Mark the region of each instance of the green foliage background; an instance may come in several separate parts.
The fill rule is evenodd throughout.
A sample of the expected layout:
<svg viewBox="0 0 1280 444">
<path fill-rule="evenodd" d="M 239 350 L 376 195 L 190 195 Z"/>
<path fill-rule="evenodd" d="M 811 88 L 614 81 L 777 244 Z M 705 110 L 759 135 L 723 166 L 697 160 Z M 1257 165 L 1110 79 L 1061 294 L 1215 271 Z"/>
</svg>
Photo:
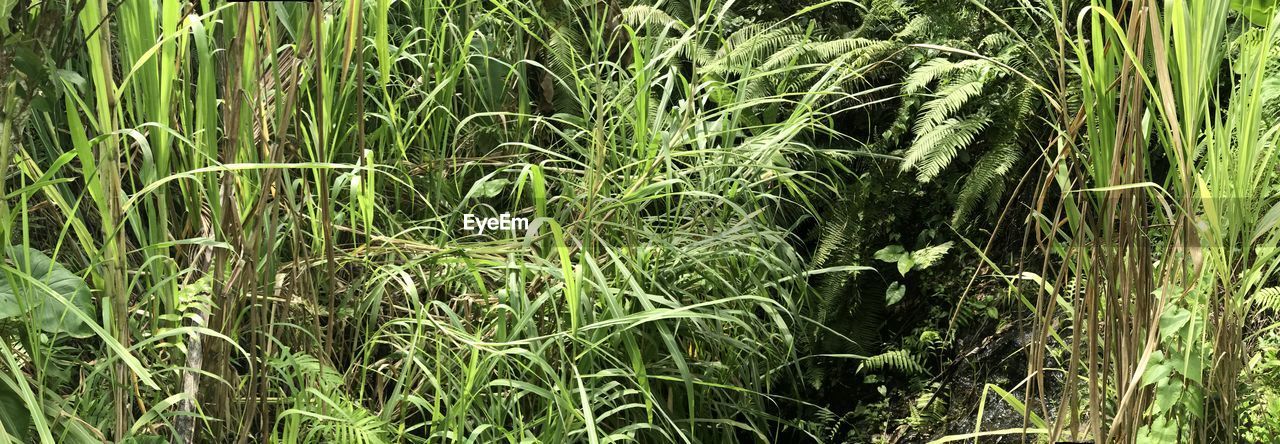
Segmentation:
<svg viewBox="0 0 1280 444">
<path fill-rule="evenodd" d="M 867 1 L 373 0 L 226 3 L 209 0 L 0 0 L 0 271 L 0 442 L 1025 442 L 1263 442 L 1280 437 L 1276 265 L 1280 79 L 1276 9 L 1272 1 Z M 529 219 L 527 231 L 461 230 L 465 215 L 503 215 Z"/>
</svg>

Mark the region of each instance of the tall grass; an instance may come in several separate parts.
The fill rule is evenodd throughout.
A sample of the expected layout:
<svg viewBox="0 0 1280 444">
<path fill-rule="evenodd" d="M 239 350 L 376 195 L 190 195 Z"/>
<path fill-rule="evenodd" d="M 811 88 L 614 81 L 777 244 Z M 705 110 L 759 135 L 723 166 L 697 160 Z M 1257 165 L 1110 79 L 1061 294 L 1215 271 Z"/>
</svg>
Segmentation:
<svg viewBox="0 0 1280 444">
<path fill-rule="evenodd" d="M 30 419 L 41 441 L 324 442 L 479 441 L 774 441 L 791 424 L 775 414 L 788 400 L 806 271 L 782 214 L 811 211 L 807 195 L 826 186 L 823 175 L 792 166 L 846 154 L 818 145 L 842 138 L 829 127 L 831 116 L 859 105 L 856 83 L 867 61 L 855 40 L 821 39 L 789 21 L 729 30 L 728 3 L 715 1 L 624 7 L 614 2 L 478 1 L 258 3 L 88 0 L 78 12 L 80 49 L 57 63 L 57 76 L 23 126 L 5 120 L 3 161 L 21 164 L 7 179 L 0 205 L 5 243 L 41 251 L 87 280 L 99 311 L 81 316 L 94 327 L 89 338 L 37 334 L 31 311 L 12 318 L 27 328 L 5 332 L 5 383 L 25 404 L 4 413 Z M 534 221 L 529 231 L 476 234 L 461 230 L 463 213 L 492 216 L 505 212 Z M 5 430 L 23 440 L 28 430 Z"/>
<path fill-rule="evenodd" d="M 1037 218 L 1047 284 L 1036 309 L 1041 325 L 1039 347 L 1050 347 L 1049 338 L 1062 332 L 1069 342 L 1069 353 L 1055 363 L 1033 353 L 1031 371 L 1044 413 L 1050 404 L 1044 399 L 1046 375 L 1053 371 L 1064 372 L 1066 385 L 1049 438 L 1109 442 L 1235 442 L 1239 377 L 1246 357 L 1246 321 L 1264 307 L 1258 297 L 1262 288 L 1275 282 L 1275 247 L 1276 127 L 1266 127 L 1262 118 L 1264 67 L 1275 38 L 1276 22 L 1253 24 L 1234 18 L 1228 2 L 1173 1 L 1093 2 L 1077 16 L 1076 35 L 1063 35 L 1080 81 L 1080 113 L 1061 122 L 1062 133 L 1040 194 Z M 1228 40 L 1230 26 L 1241 26 L 1243 38 Z"/>
</svg>

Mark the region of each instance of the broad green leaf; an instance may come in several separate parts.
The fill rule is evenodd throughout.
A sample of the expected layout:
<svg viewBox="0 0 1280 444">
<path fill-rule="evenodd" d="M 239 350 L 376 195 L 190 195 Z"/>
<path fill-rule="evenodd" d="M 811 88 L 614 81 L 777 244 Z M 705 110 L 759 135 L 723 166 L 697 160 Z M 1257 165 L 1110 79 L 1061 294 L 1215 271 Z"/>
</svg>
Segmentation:
<svg viewBox="0 0 1280 444">
<path fill-rule="evenodd" d="M 1172 367 L 1167 364 L 1148 366 L 1142 377 L 1142 383 L 1144 386 L 1154 384 L 1161 381 L 1166 380 L 1173 370 Z"/>
<path fill-rule="evenodd" d="M 1165 417 L 1161 416 L 1155 419 L 1151 424 L 1140 428 L 1137 443 L 1144 444 L 1166 443 L 1179 441 L 1178 431 L 1176 424 L 1170 423 Z"/>
<path fill-rule="evenodd" d="M 17 2 L 16 0 L 0 0 L 0 36 L 8 36 L 10 32 L 8 24 L 10 19 L 10 12 Z"/>
<path fill-rule="evenodd" d="M 902 300 L 906 291 L 906 287 L 899 282 L 896 281 L 889 285 L 886 291 L 886 306 L 891 306 Z"/>
<path fill-rule="evenodd" d="M 506 188 L 510 181 L 504 178 L 494 178 L 500 172 L 496 171 L 479 179 L 473 183 L 463 199 L 464 201 L 476 198 L 492 198 L 502 193 Z"/>
<path fill-rule="evenodd" d="M 79 88 L 83 88 L 85 84 L 85 79 L 77 73 L 73 71 L 63 69 L 59 69 L 54 72 L 55 76 Z"/>
<path fill-rule="evenodd" d="M 727 86 L 723 81 L 717 80 L 711 80 L 708 85 L 708 96 L 714 101 L 719 104 L 729 104 L 733 102 L 736 96 L 735 92 L 732 88 Z"/>
<path fill-rule="evenodd" d="M 1149 359 L 1148 365 L 1142 376 L 1141 380 L 1143 385 L 1149 385 L 1161 380 L 1167 378 L 1172 371 L 1172 367 L 1164 362 L 1164 356 L 1162 351 L 1156 350 Z"/>
<path fill-rule="evenodd" d="M 1261 26 L 1267 26 L 1274 13 L 1275 13 L 1278 0 L 1231 0 L 1231 7 L 1256 25 Z"/>
<path fill-rule="evenodd" d="M 900 258 L 907 254 L 905 249 L 899 245 L 891 245 L 881 249 L 874 253 L 874 258 L 881 261 L 893 263 L 894 262 L 898 262 Z"/>
<path fill-rule="evenodd" d="M 5 381 L 0 380 L 0 424 L 9 435 L 17 439 L 17 442 L 31 442 L 30 436 L 31 416 L 22 399 Z"/>
<path fill-rule="evenodd" d="M 492 179 L 482 183 L 480 186 L 479 193 L 483 196 L 489 198 L 495 197 L 500 194 L 509 182 L 507 179 Z"/>
<path fill-rule="evenodd" d="M 1191 312 L 1181 307 L 1173 307 L 1167 310 L 1161 315 L 1159 331 L 1162 339 L 1168 338 L 1183 328 L 1191 318 Z"/>
<path fill-rule="evenodd" d="M 897 268 L 900 274 L 904 276 L 909 271 L 916 265 L 915 261 L 908 255 L 903 255 L 897 262 Z"/>
<path fill-rule="evenodd" d="M 7 258 L 24 276 L 6 276 L 0 279 L 0 319 L 7 318 L 34 312 L 34 321 L 42 331 L 49 333 L 61 333 L 80 338 L 91 336 L 92 332 L 79 317 L 72 314 L 63 303 L 32 284 L 32 280 L 40 282 L 85 313 L 94 313 L 89 288 L 85 281 L 38 250 L 19 246 L 6 248 Z"/>
<path fill-rule="evenodd" d="M 1173 370 L 1187 379 L 1197 382 L 1202 382 L 1203 374 L 1204 361 L 1201 354 L 1198 349 L 1192 349 L 1184 359 L 1181 353 L 1171 356 L 1170 363 L 1172 364 Z"/>
<path fill-rule="evenodd" d="M 1166 383 L 1157 386 L 1156 391 L 1156 408 L 1159 413 L 1169 412 L 1183 391 L 1180 384 Z"/>
</svg>

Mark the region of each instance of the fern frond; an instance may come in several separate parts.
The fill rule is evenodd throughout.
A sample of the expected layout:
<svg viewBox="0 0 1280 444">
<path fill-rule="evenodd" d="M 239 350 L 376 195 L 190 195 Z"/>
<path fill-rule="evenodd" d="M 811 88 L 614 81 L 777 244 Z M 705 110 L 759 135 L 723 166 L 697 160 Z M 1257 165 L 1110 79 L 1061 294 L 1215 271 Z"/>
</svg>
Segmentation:
<svg viewBox="0 0 1280 444">
<path fill-rule="evenodd" d="M 621 9 L 621 16 L 624 23 L 639 28 L 643 27 L 652 33 L 669 29 L 683 33 L 689 28 L 685 23 L 673 17 L 661 9 L 650 5 L 634 5 Z"/>
<path fill-rule="evenodd" d="M 869 357 L 863 360 L 857 370 L 861 373 L 878 371 L 888 369 L 900 372 L 909 375 L 915 375 L 925 373 L 924 367 L 918 362 L 913 354 L 908 350 L 893 350 Z"/>
<path fill-rule="evenodd" d="M 953 223 L 958 224 L 967 218 L 983 201 L 993 202 L 999 197 L 997 191 L 1003 191 L 1002 180 L 1020 158 L 1020 149 L 1015 143 L 1004 143 L 997 146 L 980 157 L 969 174 L 965 179 L 957 198 L 957 208 L 952 219 Z"/>
<path fill-rule="evenodd" d="M 317 415 L 311 416 L 316 420 L 314 428 L 310 433 L 312 437 L 324 442 L 361 444 L 381 444 L 389 442 L 384 435 L 385 422 L 362 406 L 348 400 L 341 396 L 328 396 L 313 389 L 308 391 L 324 404 Z"/>
<path fill-rule="evenodd" d="M 956 62 L 940 57 L 929 61 L 912 71 L 908 76 L 903 85 L 903 94 L 915 94 L 924 90 L 935 81 L 951 76 L 963 71 L 980 71 L 991 63 L 980 59 L 969 59 Z"/>
<path fill-rule="evenodd" d="M 936 26 L 930 17 L 923 15 L 919 15 L 914 17 L 899 31 L 893 37 L 901 38 L 929 35 Z"/>
<path fill-rule="evenodd" d="M 1280 312 L 1280 287 L 1268 287 L 1257 291 L 1252 297 L 1254 306 L 1258 308 L 1271 310 L 1274 312 Z"/>
<path fill-rule="evenodd" d="M 922 107 L 923 115 L 918 119 L 914 131 L 918 134 L 927 133 L 946 118 L 954 115 L 966 104 L 972 99 L 982 94 L 986 83 L 982 80 L 974 76 L 965 81 L 949 84 L 941 88 L 934 99 L 928 101 Z"/>
<path fill-rule="evenodd" d="M 831 257 L 833 252 L 849 243 L 848 235 L 848 227 L 852 218 L 846 205 L 837 204 L 836 208 L 822 226 L 822 230 L 817 247 L 811 261 L 811 269 L 823 268 Z"/>
<path fill-rule="evenodd" d="M 1022 148 L 1019 137 L 1023 128 L 1020 123 L 996 128 L 988 137 L 991 148 L 979 158 L 966 178 L 957 199 L 957 207 L 952 219 L 957 224 L 966 219 L 981 203 L 986 202 L 988 211 L 994 211 L 1004 190 L 1005 180 L 1022 156 Z M 1018 87 L 1012 101 L 1012 106 L 1006 106 L 998 120 L 1013 122 L 1023 122 L 1032 116 L 1035 93 L 1032 88 L 1024 84 Z"/>
<path fill-rule="evenodd" d="M 183 287 L 176 293 L 177 307 L 183 318 L 189 320 L 194 324 L 203 326 L 207 320 L 201 318 L 202 314 L 211 312 L 215 305 L 212 295 L 212 281 L 210 276 L 204 276 L 190 284 Z"/>
<path fill-rule="evenodd" d="M 582 65 L 583 58 L 579 49 L 587 47 L 585 38 L 570 26 L 566 25 L 553 30 L 547 41 L 546 59 L 549 68 L 558 76 L 565 78 L 572 77 L 572 73 L 577 67 Z"/>
<path fill-rule="evenodd" d="M 286 353 L 284 357 L 273 361 L 273 366 L 283 375 L 295 375 L 312 382 L 310 385 L 317 387 L 326 392 L 334 392 L 339 391 L 343 384 L 343 378 L 337 371 L 322 362 L 314 356 L 306 353 Z"/>
<path fill-rule="evenodd" d="M 842 38 L 833 40 L 804 42 L 789 46 L 770 55 L 761 66 L 765 71 L 785 67 L 797 60 L 807 63 L 824 63 L 831 62 L 841 59 L 850 66 L 858 67 L 868 64 L 878 58 L 883 56 L 899 45 L 886 41 L 862 38 Z"/>
<path fill-rule="evenodd" d="M 991 119 L 982 113 L 962 120 L 951 118 L 943 122 L 928 133 L 918 134 L 916 140 L 908 150 L 902 164 L 902 171 L 917 170 L 917 179 L 922 182 L 928 182 L 938 175 L 954 158 L 960 149 L 972 144 L 980 132 L 990 124 Z"/>
<path fill-rule="evenodd" d="M 793 26 L 769 27 L 761 22 L 743 27 L 728 36 L 713 57 L 703 69 L 710 73 L 725 74 L 738 74 L 747 72 L 770 55 L 792 46 L 802 38 L 799 28 Z"/>
<path fill-rule="evenodd" d="M 1015 41 L 1013 36 L 1007 33 L 994 33 L 984 37 L 979 43 L 978 48 L 993 51 L 1013 45 Z"/>
<path fill-rule="evenodd" d="M 933 265 L 944 256 L 954 243 L 949 241 L 942 244 L 927 247 L 914 251 L 910 255 L 911 259 L 914 263 L 916 268 L 921 269 L 927 268 Z"/>
</svg>

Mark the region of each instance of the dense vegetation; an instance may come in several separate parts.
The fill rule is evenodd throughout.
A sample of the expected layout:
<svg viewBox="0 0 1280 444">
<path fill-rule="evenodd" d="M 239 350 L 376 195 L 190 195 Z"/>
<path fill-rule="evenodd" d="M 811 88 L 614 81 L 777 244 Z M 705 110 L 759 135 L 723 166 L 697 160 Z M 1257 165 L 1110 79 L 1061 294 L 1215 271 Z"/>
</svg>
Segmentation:
<svg viewBox="0 0 1280 444">
<path fill-rule="evenodd" d="M 1280 19 L 1274 0 L 787 0 L 352 0 L 232 3 L 208 0 L 0 0 L 0 442 L 832 442 L 1274 442 L 1280 439 Z M 475 218 L 529 221 L 529 226 L 475 228 Z"/>
</svg>

